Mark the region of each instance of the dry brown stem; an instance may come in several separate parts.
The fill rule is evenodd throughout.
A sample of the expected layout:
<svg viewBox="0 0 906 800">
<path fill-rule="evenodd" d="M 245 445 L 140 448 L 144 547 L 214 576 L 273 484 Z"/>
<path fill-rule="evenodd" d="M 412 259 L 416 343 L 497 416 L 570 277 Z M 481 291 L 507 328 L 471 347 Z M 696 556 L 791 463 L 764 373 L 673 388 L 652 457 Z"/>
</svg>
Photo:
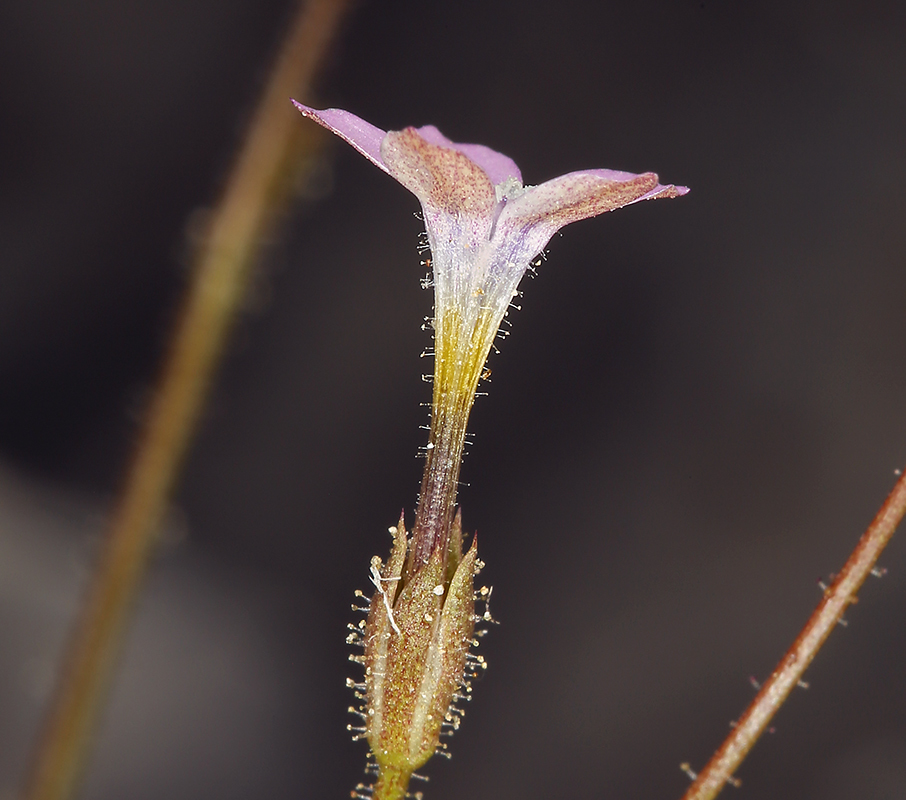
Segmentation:
<svg viewBox="0 0 906 800">
<path fill-rule="evenodd" d="M 824 596 L 802 631 L 764 684 L 751 704 L 737 722 L 732 732 L 691 785 L 682 800 L 711 800 L 729 783 L 735 782 L 734 773 L 785 700 L 801 680 L 803 674 L 831 632 L 843 617 L 848 606 L 856 602 L 859 589 L 874 568 L 878 558 L 906 512 L 906 473 L 899 479 L 873 521 L 863 535 L 841 571 L 824 591 Z"/>
<path fill-rule="evenodd" d="M 346 0 L 311 0 L 300 7 L 280 52 L 195 259 L 192 277 L 131 466 L 109 523 L 100 557 L 72 636 L 33 760 L 24 797 L 28 800 L 64 800 L 72 795 L 86 758 L 89 745 L 147 564 L 161 515 L 192 436 L 235 313 L 247 286 L 250 269 L 263 237 L 290 190 L 285 176 L 294 171 L 295 160 L 311 155 L 316 143 L 289 102 L 290 96 L 308 97 L 313 77 L 337 31 Z"/>
</svg>

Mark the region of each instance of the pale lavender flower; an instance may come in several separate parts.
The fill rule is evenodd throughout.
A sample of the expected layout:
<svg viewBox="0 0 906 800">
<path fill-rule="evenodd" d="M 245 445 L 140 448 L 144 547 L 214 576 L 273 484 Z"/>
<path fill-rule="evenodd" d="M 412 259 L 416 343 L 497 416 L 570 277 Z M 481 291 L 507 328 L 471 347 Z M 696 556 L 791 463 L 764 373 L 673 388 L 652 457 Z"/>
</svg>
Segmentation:
<svg viewBox="0 0 906 800">
<path fill-rule="evenodd" d="M 435 753 L 442 728 L 457 728 L 462 712 L 451 705 L 458 692 L 469 692 L 466 666 L 475 622 L 474 577 L 480 566 L 475 540 L 464 554 L 460 519 L 454 508 L 467 420 L 488 353 L 522 276 L 556 231 L 567 224 L 646 199 L 682 196 L 687 188 L 659 185 L 657 175 L 600 170 L 576 171 L 535 186 L 525 186 L 513 160 L 482 145 L 453 143 L 432 126 L 386 132 L 341 109 L 317 110 L 295 103 L 300 112 L 332 131 L 415 194 L 423 207 L 435 287 L 434 331 L 435 355 L 433 399 L 427 458 L 412 538 L 407 538 L 403 518 L 394 529 L 394 547 L 386 565 L 376 555 L 370 568 L 375 588 L 366 623 L 354 628 L 349 641 L 363 646 L 364 655 L 353 657 L 365 667 L 364 683 L 350 682 L 364 706 L 351 710 L 362 718 L 363 726 L 350 728 L 369 742 L 379 770 L 371 800 L 399 800 L 405 796 L 411 774 Z"/>
<path fill-rule="evenodd" d="M 416 195 L 422 206 L 430 248 L 435 290 L 435 372 L 429 461 L 414 531 L 418 561 L 426 562 L 434 545 L 445 540 L 451 521 L 466 418 L 491 345 L 525 272 L 556 231 L 570 223 L 643 200 L 681 196 L 688 188 L 659 184 L 656 173 L 635 174 L 601 169 L 572 172 L 536 186 L 524 186 L 519 168 L 511 159 L 482 145 L 453 143 L 433 126 L 386 132 L 341 109 L 315 110 L 293 101 L 299 111 L 339 136 Z M 444 463 L 431 468 L 440 456 Z"/>
</svg>

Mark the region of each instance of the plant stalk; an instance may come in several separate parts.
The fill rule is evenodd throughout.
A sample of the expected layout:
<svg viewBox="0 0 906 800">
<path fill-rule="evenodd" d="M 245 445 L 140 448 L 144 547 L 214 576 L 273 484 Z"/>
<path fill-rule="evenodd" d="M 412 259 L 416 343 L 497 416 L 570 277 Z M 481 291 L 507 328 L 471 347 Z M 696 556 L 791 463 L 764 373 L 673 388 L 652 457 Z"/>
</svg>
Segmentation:
<svg viewBox="0 0 906 800">
<path fill-rule="evenodd" d="M 311 159 L 320 140 L 312 138 L 309 127 L 299 124 L 289 96 L 308 97 L 313 77 L 337 31 L 346 0 L 310 0 L 301 6 L 291 25 L 203 240 L 195 255 L 192 276 L 133 459 L 107 529 L 100 556 L 66 652 L 61 671 L 35 751 L 23 797 L 27 800 L 65 800 L 73 795 L 89 753 L 89 745 L 114 672 L 135 601 L 144 577 L 162 514 L 192 436 L 237 309 L 243 297 L 259 245 L 291 192 L 287 174 L 298 173 L 299 159 Z"/>
<path fill-rule="evenodd" d="M 800 682 L 805 671 L 832 631 L 841 620 L 847 608 L 857 601 L 857 592 L 874 568 L 878 558 L 906 513 L 906 472 L 900 478 L 840 572 L 825 590 L 823 598 L 803 629 L 748 708 L 736 723 L 732 732 L 694 781 L 682 800 L 713 800 L 727 783 L 739 784 L 734 773 L 791 692 Z"/>
</svg>

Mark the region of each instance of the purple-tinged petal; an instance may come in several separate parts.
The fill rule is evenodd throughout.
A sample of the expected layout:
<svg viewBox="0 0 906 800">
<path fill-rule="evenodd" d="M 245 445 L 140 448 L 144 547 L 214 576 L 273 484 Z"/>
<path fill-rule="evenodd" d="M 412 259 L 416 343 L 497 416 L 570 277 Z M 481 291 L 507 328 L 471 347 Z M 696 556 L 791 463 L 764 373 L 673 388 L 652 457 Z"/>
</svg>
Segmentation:
<svg viewBox="0 0 906 800">
<path fill-rule="evenodd" d="M 384 171 L 389 171 L 381 156 L 381 144 L 387 132 L 342 109 L 315 110 L 292 99 L 293 103 L 303 116 L 312 119 L 343 139 Z M 446 137 L 432 124 L 417 129 L 418 134 L 430 144 L 460 152 L 484 170 L 493 184 L 501 183 L 512 176 L 521 182 L 521 174 L 515 162 L 508 157 L 480 144 L 462 144 L 453 142 Z"/>
<path fill-rule="evenodd" d="M 398 132 L 389 132 L 385 137 L 380 154 L 391 176 L 415 194 L 421 203 L 432 257 L 432 268 L 435 284 L 435 309 L 451 308 L 475 289 L 485 270 L 476 264 L 485 258 L 486 248 L 491 236 L 495 208 L 498 202 L 495 189 L 485 170 L 460 151 L 428 142 L 414 127 Z"/>
<path fill-rule="evenodd" d="M 477 144 L 464 144 L 453 142 L 446 137 L 433 125 L 417 128 L 418 133 L 429 143 L 457 151 L 465 155 L 483 169 L 493 184 L 497 185 L 505 181 L 509 178 L 516 178 L 521 184 L 522 180 L 521 171 L 512 159 L 483 145 Z"/>
<path fill-rule="evenodd" d="M 525 249 L 529 258 L 540 252 L 557 230 L 570 223 L 598 215 L 644 199 L 675 197 L 688 193 L 687 187 L 663 186 L 658 183 L 658 176 L 654 173 L 637 174 L 608 170 L 589 170 L 569 173 L 528 189 L 521 195 L 509 201 L 501 211 L 495 230 L 494 239 L 502 241 L 521 237 L 521 248 Z"/>
<path fill-rule="evenodd" d="M 442 213 L 453 219 L 464 217 L 489 217 L 497 203 L 494 187 L 485 170 L 465 154 L 446 145 L 441 146 L 427 141 L 414 127 L 398 132 L 392 131 L 386 134 L 379 154 L 389 173 L 419 198 L 427 213 Z"/>
<path fill-rule="evenodd" d="M 302 115 L 315 121 L 344 140 L 373 163 L 384 171 L 389 172 L 388 168 L 381 159 L 381 144 L 386 134 L 384 131 L 345 110 L 339 109 L 318 110 L 303 105 L 292 99 L 292 102 Z"/>
<path fill-rule="evenodd" d="M 678 197 L 686 194 L 690 191 L 688 187 L 671 185 L 662 186 L 659 183 L 652 191 L 632 201 L 633 202 L 649 199 Z M 606 180 L 626 181 L 639 176 L 637 174 L 604 169 L 582 170 L 581 173 L 598 176 Z M 570 173 L 573 175 L 578 173 Z"/>
</svg>

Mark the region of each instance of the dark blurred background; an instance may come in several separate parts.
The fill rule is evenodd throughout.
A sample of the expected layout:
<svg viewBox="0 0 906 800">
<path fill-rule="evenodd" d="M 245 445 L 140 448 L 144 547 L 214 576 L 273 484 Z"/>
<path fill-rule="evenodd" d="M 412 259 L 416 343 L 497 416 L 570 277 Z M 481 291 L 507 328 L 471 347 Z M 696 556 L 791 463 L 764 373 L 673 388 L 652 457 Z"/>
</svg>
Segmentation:
<svg viewBox="0 0 906 800">
<path fill-rule="evenodd" d="M 694 190 L 682 200 L 643 204 L 569 227 L 554 239 L 493 368 L 488 397 L 477 401 L 461 496 L 466 529 L 478 529 L 499 625 L 482 645 L 490 664 L 447 761 L 430 764 L 427 800 L 678 799 L 689 783 L 677 764 L 703 765 L 752 695 L 749 678 L 767 675 L 819 599 L 816 580 L 839 568 L 906 461 L 906 193 L 906 4 L 681 0 L 430 3 L 358 1 L 309 103 L 347 108 L 384 129 L 433 123 L 454 140 L 487 144 L 514 158 L 531 184 L 583 167 L 651 171 Z M 345 626 L 354 588 L 366 588 L 369 557 L 389 550 L 387 527 L 415 506 L 429 387 L 420 380 L 431 294 L 419 288 L 416 199 L 337 140 L 266 251 L 168 518 L 165 544 L 151 574 L 82 796 L 94 800 L 344 798 L 361 776 L 365 746 L 348 741 Z M 284 0 L 213 0 L 137 2 L 34 0 L 0 5 L 0 793 L 13 798 L 104 515 L 117 489 L 185 278 L 190 220 L 214 199 L 294 6 Z M 775 724 L 740 772 L 745 798 L 906 798 L 906 544 L 896 538 L 883 559 L 889 575 L 870 584 Z"/>
</svg>

